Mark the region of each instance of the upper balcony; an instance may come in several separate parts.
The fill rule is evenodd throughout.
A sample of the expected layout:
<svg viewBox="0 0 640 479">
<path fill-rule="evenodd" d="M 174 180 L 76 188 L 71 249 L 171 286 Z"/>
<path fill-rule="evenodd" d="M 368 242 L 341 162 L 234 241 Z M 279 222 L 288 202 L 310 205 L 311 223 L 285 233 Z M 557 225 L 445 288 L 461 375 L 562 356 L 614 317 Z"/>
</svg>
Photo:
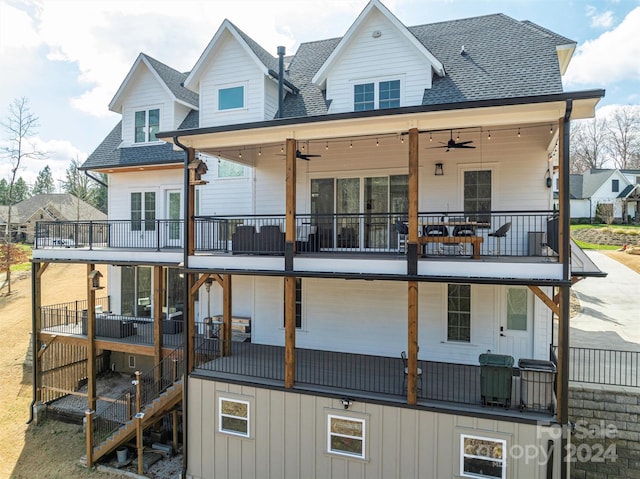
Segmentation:
<svg viewBox="0 0 640 479">
<path fill-rule="evenodd" d="M 558 217 L 555 211 L 495 211 L 484 213 L 442 212 L 418 213 L 418 275 L 432 279 L 454 277 L 505 278 L 561 280 L 562 268 L 558 261 Z M 336 274 L 362 274 L 403 277 L 407 275 L 408 220 L 405 212 L 366 214 L 300 214 L 296 216 L 296 235 L 293 271 L 309 275 Z M 133 258 L 140 262 L 182 262 L 183 220 L 165 220 L 143 221 L 110 220 L 102 222 L 38 222 L 34 256 L 39 259 L 83 259 L 108 262 Z M 244 216 L 197 216 L 194 222 L 195 254 L 189 258 L 189 268 L 251 272 L 285 271 L 285 215 L 248 215 Z"/>
</svg>

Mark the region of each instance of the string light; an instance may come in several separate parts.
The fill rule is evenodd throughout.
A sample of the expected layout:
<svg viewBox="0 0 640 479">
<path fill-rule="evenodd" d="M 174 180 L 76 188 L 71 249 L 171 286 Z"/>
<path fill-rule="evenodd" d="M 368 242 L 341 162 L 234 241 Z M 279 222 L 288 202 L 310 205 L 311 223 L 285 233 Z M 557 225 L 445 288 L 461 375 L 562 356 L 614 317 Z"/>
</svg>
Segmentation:
<svg viewBox="0 0 640 479">
<path fill-rule="evenodd" d="M 281 145 L 281 148 L 280 153 L 283 153 L 284 152 L 283 145 Z"/>
<path fill-rule="evenodd" d="M 404 136 L 401 136 L 401 143 L 404 144 Z"/>
<path fill-rule="evenodd" d="M 429 141 L 432 142 L 433 141 L 432 137 L 432 133 L 430 133 Z"/>
<path fill-rule="evenodd" d="M 458 131 L 456 138 L 456 141 L 459 141 L 460 140 L 459 133 Z"/>
<path fill-rule="evenodd" d="M 553 128 L 554 127 L 550 126 L 549 133 L 552 134 L 553 134 Z"/>
<path fill-rule="evenodd" d="M 350 147 L 351 150 L 353 147 L 353 143 L 351 140 L 350 144 L 349 148 Z"/>
<path fill-rule="evenodd" d="M 262 152 L 261 151 L 261 146 L 258 151 L 258 156 L 261 156 Z"/>
<path fill-rule="evenodd" d="M 329 148 L 329 144 L 327 140 L 325 147 L 325 150 L 328 150 Z"/>
<path fill-rule="evenodd" d="M 491 140 L 491 133 L 489 129 L 488 134 L 488 138 L 486 139 Z"/>
<path fill-rule="evenodd" d="M 242 153 L 240 150 L 238 156 L 240 158 L 242 158 Z"/>
<path fill-rule="evenodd" d="M 379 147 L 379 142 L 377 137 L 376 140 L 376 147 Z"/>
<path fill-rule="evenodd" d="M 517 137 L 520 138 L 521 136 L 520 128 L 518 128 Z"/>
</svg>

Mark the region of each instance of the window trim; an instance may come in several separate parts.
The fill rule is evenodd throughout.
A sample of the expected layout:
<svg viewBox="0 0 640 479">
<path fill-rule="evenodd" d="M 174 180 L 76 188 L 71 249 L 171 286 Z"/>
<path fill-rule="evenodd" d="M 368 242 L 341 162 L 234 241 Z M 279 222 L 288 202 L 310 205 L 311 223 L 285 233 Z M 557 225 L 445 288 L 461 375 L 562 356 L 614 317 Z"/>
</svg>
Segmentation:
<svg viewBox="0 0 640 479">
<path fill-rule="evenodd" d="M 215 87 L 216 111 L 221 113 L 239 111 L 247 109 L 247 82 L 240 82 L 238 83 L 233 83 L 218 85 Z M 226 108 L 220 108 L 220 98 L 221 92 L 228 90 L 236 89 L 237 88 L 242 88 L 242 106 L 238 107 Z"/>
<path fill-rule="evenodd" d="M 464 206 L 465 196 L 464 192 L 465 186 L 465 172 L 476 171 L 491 171 L 491 197 L 490 195 L 491 206 L 490 210 L 492 211 L 497 209 L 497 202 L 496 187 L 499 183 L 498 173 L 498 163 L 494 162 L 483 163 L 482 164 L 478 163 L 470 164 L 458 164 L 458 186 L 460 211 L 464 211 Z M 469 212 L 467 216 L 471 216 L 477 213 L 473 212 Z M 489 225 L 488 228 L 492 229 L 493 225 Z M 480 230 L 483 227 L 479 226 Z"/>
<path fill-rule="evenodd" d="M 131 231 L 138 231 L 145 232 L 156 231 L 157 209 L 158 205 L 156 191 L 130 191 L 130 200 L 129 204 L 130 208 L 130 213 Z M 140 210 L 134 210 L 133 205 L 133 201 L 134 195 L 140 195 Z M 153 209 L 147 209 L 147 199 L 153 198 Z M 134 211 L 139 214 L 139 218 L 134 218 Z"/>
<path fill-rule="evenodd" d="M 380 84 L 385 82 L 398 81 L 399 83 L 399 107 L 405 106 L 405 78 L 403 74 L 391 75 L 383 77 L 375 77 L 356 79 L 350 81 L 350 103 L 352 111 L 367 111 L 382 110 L 395 107 L 390 107 L 380 108 Z M 355 90 L 356 86 L 366 85 L 367 84 L 374 84 L 374 105 L 372 110 L 355 110 Z"/>
<path fill-rule="evenodd" d="M 296 332 L 304 331 L 304 295 L 304 290 L 302 284 L 302 277 L 296 277 Z M 285 283 L 284 280 L 282 285 L 283 291 L 283 316 L 282 314 L 283 321 L 282 328 L 284 329 L 286 327 L 285 320 L 286 322 L 285 313 L 286 308 L 285 297 Z M 300 325 L 298 327 L 298 321 Z"/>
<path fill-rule="evenodd" d="M 508 331 L 515 331 L 525 333 L 529 331 L 530 316 L 529 311 L 531 302 L 529 296 L 529 291 L 526 287 L 510 286 L 505 287 L 505 326 Z M 525 296 L 525 329 L 513 329 L 509 327 L 509 298 L 511 290 L 515 290 L 522 291 Z"/>
<path fill-rule="evenodd" d="M 364 418 L 340 415 L 329 412 L 327 415 L 327 453 L 333 455 L 363 460 L 367 459 L 367 445 L 366 441 L 367 429 L 367 420 Z M 331 430 L 332 419 L 336 419 L 361 423 L 362 425 L 362 437 L 352 436 L 348 436 L 343 434 L 333 433 Z M 332 447 L 332 438 L 335 434 L 341 437 L 352 438 L 357 440 L 361 440 L 362 446 L 362 454 L 356 454 L 334 449 Z"/>
<path fill-rule="evenodd" d="M 232 161 L 226 160 L 222 158 L 218 158 L 216 166 L 216 178 L 222 180 L 230 180 L 243 178 L 247 178 L 247 166 Z M 220 176 L 220 166 L 223 162 L 227 164 L 235 165 L 242 168 L 242 174 L 240 175 L 224 176 Z"/>
<path fill-rule="evenodd" d="M 133 108 L 133 140 L 132 144 L 135 146 L 140 145 L 145 145 L 151 143 L 158 143 L 163 141 L 156 138 L 152 139 L 151 140 L 149 119 L 150 119 L 150 111 L 158 111 L 158 117 L 157 132 L 161 131 L 162 118 L 160 105 L 156 106 L 142 107 Z M 139 113 L 144 113 L 144 124 L 143 128 L 144 136 L 144 141 L 137 141 L 136 130 L 138 127 L 136 124 L 136 118 Z"/>
<path fill-rule="evenodd" d="M 473 331 L 473 323 L 472 319 L 473 311 L 473 289 L 471 284 L 459 283 L 447 283 L 445 286 L 444 302 L 445 300 L 445 323 L 444 340 L 447 344 L 468 345 L 472 345 Z M 469 320 L 469 339 L 468 341 L 460 339 L 449 339 L 449 288 L 452 286 L 469 286 L 469 310 L 468 314 Z"/>
<path fill-rule="evenodd" d="M 493 461 L 494 462 L 500 462 L 502 466 L 502 471 L 500 479 L 506 479 L 507 475 L 507 462 L 506 458 L 507 450 L 507 441 L 504 439 L 500 439 L 489 437 L 478 436 L 470 434 L 460 433 L 460 454 L 459 473 L 461 477 L 478 478 L 485 478 L 492 479 L 496 477 L 494 476 L 481 475 L 464 471 L 464 461 L 467 457 Z M 498 460 L 485 456 L 477 456 L 469 454 L 466 454 L 464 444 L 466 438 L 499 443 L 502 445 L 502 458 Z"/>
<path fill-rule="evenodd" d="M 220 433 L 240 437 L 247 438 L 251 437 L 251 421 L 250 423 L 251 415 L 251 401 L 239 399 L 221 395 L 218 398 L 218 426 L 217 431 Z M 222 413 L 222 401 L 245 404 L 247 408 L 247 417 L 245 418 L 238 416 L 234 416 Z M 222 417 L 229 417 L 246 421 L 246 433 L 231 430 L 223 429 L 223 424 Z"/>
<path fill-rule="evenodd" d="M 611 184 L 613 193 L 619 193 L 620 191 L 620 183 L 619 179 L 612 179 L 612 183 Z"/>
</svg>

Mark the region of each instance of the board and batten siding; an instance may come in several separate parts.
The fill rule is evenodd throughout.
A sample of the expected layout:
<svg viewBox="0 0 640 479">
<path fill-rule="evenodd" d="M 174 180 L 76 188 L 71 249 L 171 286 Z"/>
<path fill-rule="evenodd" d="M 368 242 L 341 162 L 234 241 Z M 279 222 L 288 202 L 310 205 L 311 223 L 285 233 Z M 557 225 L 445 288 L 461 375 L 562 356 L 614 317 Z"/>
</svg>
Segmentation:
<svg viewBox="0 0 640 479">
<path fill-rule="evenodd" d="M 178 119 L 176 118 L 173 103 L 166 89 L 162 87 L 158 80 L 142 62 L 128 86 L 127 95 L 123 100 L 122 117 L 122 132 L 123 146 L 129 146 L 134 145 L 135 113 L 137 111 L 160 108 L 160 131 L 166 131 L 175 128 Z"/>
<path fill-rule="evenodd" d="M 328 73 L 326 95 L 328 100 L 331 100 L 330 113 L 337 113 L 353 111 L 353 83 L 376 82 L 380 80 L 401 80 L 401 106 L 413 106 L 422 104 L 424 90 L 431 87 L 432 75 L 431 65 L 423 55 L 417 51 L 415 46 L 405 37 L 379 11 L 375 10 L 360 26 Z M 371 33 L 377 30 L 382 33 L 378 38 L 374 38 Z"/>
<path fill-rule="evenodd" d="M 472 417 L 356 401 L 345 411 L 338 397 L 332 398 L 238 385 L 197 378 L 189 378 L 187 479 L 320 478 L 359 478 L 378 479 L 401 478 L 460 478 L 461 434 L 506 441 L 506 478 L 545 479 L 546 465 L 534 459 L 516 458 L 521 446 L 537 447 L 546 451 L 549 435 L 546 427 L 499 420 Z M 329 414 L 365 420 L 366 459 L 351 458 L 327 452 L 327 418 Z M 221 397 L 249 402 L 249 437 L 240 437 L 218 432 L 219 420 L 218 401 Z M 559 478 L 560 464 L 556 459 L 552 478 Z"/>
<path fill-rule="evenodd" d="M 296 331 L 296 346 L 301 348 L 396 357 L 407 348 L 407 286 L 405 282 L 360 281 L 302 278 L 302 328 Z M 418 339 L 420 346 L 419 359 L 478 365 L 479 354 L 489 351 L 498 352 L 505 347 L 501 342 L 506 339 L 500 335 L 500 325 L 506 324 L 504 299 L 506 286 L 472 285 L 471 343 L 447 342 L 447 284 L 421 283 L 419 287 L 419 316 Z M 253 292 L 247 291 L 245 300 L 239 284 L 234 284 L 234 305 L 253 303 L 252 320 L 252 342 L 284 346 L 284 286 L 282 278 L 256 277 L 251 285 Z M 525 340 L 527 347 L 513 352 L 515 361 L 522 358 L 548 359 L 548 349 L 551 339 L 549 309 L 529 292 L 529 300 L 533 302 L 529 309 L 528 328 Z M 241 307 L 234 306 L 234 315 L 238 313 Z"/>
<path fill-rule="evenodd" d="M 226 32 L 219 42 L 216 52 L 212 55 L 200 80 L 199 87 L 199 116 L 200 128 L 205 127 L 265 120 L 264 81 L 264 75 L 255 62 L 230 33 Z M 225 88 L 243 85 L 245 89 L 245 103 L 244 108 L 222 111 L 218 111 L 218 88 Z"/>
</svg>

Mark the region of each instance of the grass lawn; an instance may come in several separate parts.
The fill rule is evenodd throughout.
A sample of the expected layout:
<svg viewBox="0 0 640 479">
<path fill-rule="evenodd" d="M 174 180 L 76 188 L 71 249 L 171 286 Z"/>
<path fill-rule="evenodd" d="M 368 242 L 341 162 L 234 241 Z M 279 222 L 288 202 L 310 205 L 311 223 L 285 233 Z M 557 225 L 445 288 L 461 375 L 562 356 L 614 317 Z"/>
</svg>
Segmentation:
<svg viewBox="0 0 640 479">
<path fill-rule="evenodd" d="M 572 232 L 580 230 L 594 230 L 607 232 L 613 235 L 628 235 L 637 236 L 640 242 L 640 226 L 634 225 L 617 225 L 595 224 L 588 224 L 586 225 L 571 225 L 571 230 Z M 616 250 L 620 249 L 620 245 L 595 244 L 579 240 L 574 237 L 574 241 L 583 249 L 606 250 Z"/>
</svg>

